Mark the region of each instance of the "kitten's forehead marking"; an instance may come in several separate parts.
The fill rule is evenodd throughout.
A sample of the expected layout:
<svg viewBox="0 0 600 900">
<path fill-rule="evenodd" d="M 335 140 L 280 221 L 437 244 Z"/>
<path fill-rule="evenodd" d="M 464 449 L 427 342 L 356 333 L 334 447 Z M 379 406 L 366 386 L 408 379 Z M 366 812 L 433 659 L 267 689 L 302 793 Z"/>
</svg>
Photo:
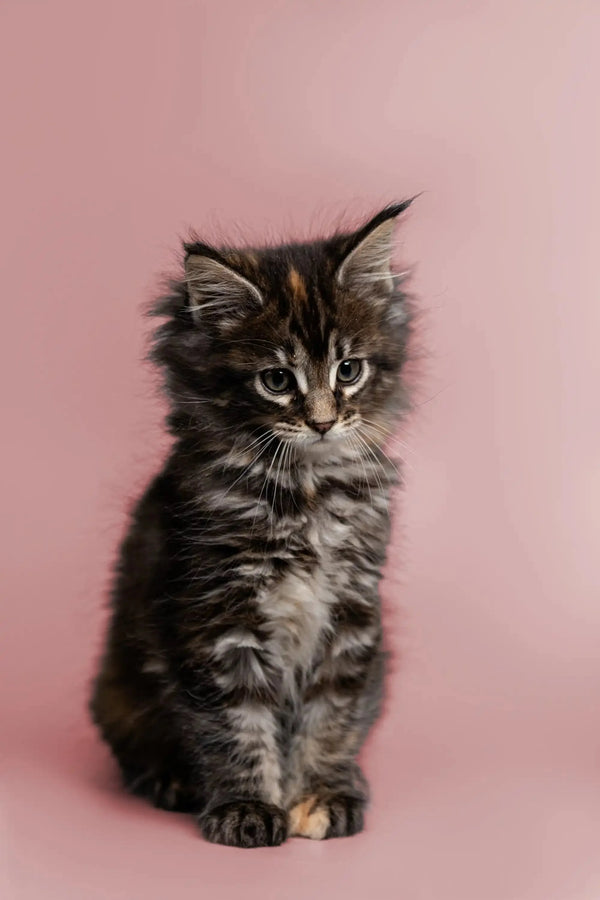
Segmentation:
<svg viewBox="0 0 600 900">
<path fill-rule="evenodd" d="M 293 369 L 299 390 L 305 396 L 308 392 L 308 381 L 304 370 L 297 367 Z"/>
<path fill-rule="evenodd" d="M 307 299 L 307 292 L 306 283 L 298 271 L 294 266 L 291 266 L 288 273 L 288 283 L 294 299 L 303 301 Z"/>
<path fill-rule="evenodd" d="M 329 374 L 329 384 L 331 391 L 335 391 L 337 379 L 337 364 L 330 365 Z"/>
<path fill-rule="evenodd" d="M 312 358 L 310 352 L 299 339 L 294 339 L 292 354 L 288 355 L 281 349 L 277 351 L 277 356 L 282 365 L 290 369 L 295 376 L 298 388 L 303 395 L 307 395 L 311 382 L 313 388 L 324 381 L 328 381 L 330 389 L 334 391 L 336 387 L 337 368 L 340 360 L 348 354 L 351 342 L 346 338 L 339 347 L 337 331 L 333 329 L 329 335 L 327 360 L 319 362 Z M 340 349 L 342 353 L 340 357 Z"/>
<path fill-rule="evenodd" d="M 337 345 L 337 333 L 334 328 L 329 336 L 328 355 L 329 385 L 332 391 L 334 391 L 336 386 L 338 356 Z"/>
<path fill-rule="evenodd" d="M 326 361 L 319 362 L 312 358 L 310 352 L 299 339 L 293 337 L 293 347 L 291 353 L 287 353 L 281 347 L 276 350 L 277 358 L 282 367 L 287 368 L 294 374 L 298 389 L 305 397 L 309 392 L 310 385 L 314 389 L 319 383 L 328 382 L 331 391 L 335 391 L 337 383 L 337 371 L 340 360 L 350 357 L 351 347 L 351 340 L 347 338 L 339 338 L 338 333 L 334 327 L 329 334 Z M 306 287 L 296 268 L 291 267 L 288 274 L 288 281 L 296 297 L 306 298 Z M 364 379 L 360 378 L 360 383 L 355 386 L 353 390 L 345 391 L 347 395 L 355 392 L 361 384 Z"/>
<path fill-rule="evenodd" d="M 281 351 L 286 361 L 285 365 L 293 372 L 300 392 L 305 396 L 308 392 L 308 379 L 307 374 L 310 364 L 310 358 L 301 342 L 294 338 L 292 353 L 287 355 Z"/>
</svg>

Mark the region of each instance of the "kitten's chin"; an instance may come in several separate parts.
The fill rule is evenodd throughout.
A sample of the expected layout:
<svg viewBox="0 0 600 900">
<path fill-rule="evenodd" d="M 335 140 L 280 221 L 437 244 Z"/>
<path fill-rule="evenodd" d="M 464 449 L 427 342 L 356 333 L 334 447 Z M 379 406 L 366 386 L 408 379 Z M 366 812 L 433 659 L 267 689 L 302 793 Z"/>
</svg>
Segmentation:
<svg viewBox="0 0 600 900">
<path fill-rule="evenodd" d="M 341 461 L 349 459 L 353 456 L 353 451 L 346 434 L 328 434 L 321 437 L 315 436 L 314 439 L 303 441 L 300 445 L 300 451 L 307 461 L 320 461 L 328 459 L 335 459 Z"/>
</svg>

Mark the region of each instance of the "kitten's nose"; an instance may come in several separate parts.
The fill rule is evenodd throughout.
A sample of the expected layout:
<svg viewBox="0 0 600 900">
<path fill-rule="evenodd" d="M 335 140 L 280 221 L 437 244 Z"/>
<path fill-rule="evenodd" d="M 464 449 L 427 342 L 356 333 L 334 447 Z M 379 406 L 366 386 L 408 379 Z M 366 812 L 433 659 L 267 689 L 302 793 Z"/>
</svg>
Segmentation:
<svg viewBox="0 0 600 900">
<path fill-rule="evenodd" d="M 335 423 L 335 419 L 325 421 L 311 421 L 307 423 L 311 426 L 310 427 L 322 434 L 324 434 L 331 429 L 331 428 Z"/>
</svg>

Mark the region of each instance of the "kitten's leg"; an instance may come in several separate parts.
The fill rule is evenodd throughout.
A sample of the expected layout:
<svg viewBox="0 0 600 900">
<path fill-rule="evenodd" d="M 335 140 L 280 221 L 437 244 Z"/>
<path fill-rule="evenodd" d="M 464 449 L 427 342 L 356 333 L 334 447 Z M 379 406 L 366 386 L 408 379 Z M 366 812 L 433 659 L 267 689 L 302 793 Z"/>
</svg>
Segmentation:
<svg viewBox="0 0 600 900">
<path fill-rule="evenodd" d="M 181 754 L 178 738 L 178 723 L 165 701 L 164 690 L 157 675 L 144 670 L 147 660 L 138 647 L 122 644 L 105 654 L 100 672 L 95 682 L 90 708 L 93 717 L 119 764 L 124 785 L 131 793 L 144 798 L 157 807 L 170 810 L 192 812 L 200 809 L 201 803 L 193 789 L 185 759 Z"/>
<path fill-rule="evenodd" d="M 290 785 L 289 822 L 290 834 L 318 839 L 352 835 L 362 830 L 364 813 L 368 797 L 367 783 L 355 759 L 364 737 L 353 723 L 355 716 L 350 703 L 342 710 L 338 701 L 331 702 L 331 698 L 320 697 L 306 704 L 302 733 L 296 739 L 293 755 L 293 779 Z"/>
<path fill-rule="evenodd" d="M 372 647 L 368 658 L 361 659 L 360 665 L 354 667 L 354 679 L 340 677 L 340 667 L 334 667 L 329 676 L 313 687 L 305 703 L 301 725 L 292 749 L 290 780 L 287 787 L 290 834 L 318 839 L 353 835 L 362 830 L 368 797 L 367 783 L 356 761 L 356 757 L 369 729 L 379 710 L 383 672 L 383 656 L 378 647 Z"/>
<path fill-rule="evenodd" d="M 127 648 L 126 658 L 136 663 L 128 668 L 123 658 L 115 658 L 115 649 L 105 657 L 91 703 L 93 715 L 119 762 L 127 789 L 158 806 L 196 814 L 205 836 L 211 841 L 245 847 L 281 844 L 287 833 L 287 816 L 282 806 L 278 724 L 273 713 L 276 704 L 266 702 L 272 692 L 266 676 L 262 677 L 258 649 L 239 648 L 239 636 L 235 632 L 222 641 L 225 651 L 217 661 L 210 653 L 182 685 L 167 681 L 160 689 L 158 679 L 166 675 L 144 673 L 144 661 L 135 657 L 135 647 Z"/>
<path fill-rule="evenodd" d="M 129 790 L 162 808 L 195 813 L 206 837 L 211 841 L 245 847 L 276 845 L 286 839 L 287 818 L 282 806 L 281 776 L 277 725 L 272 710 L 251 693 L 244 699 L 212 690 L 207 692 L 197 709 L 186 700 L 174 702 L 168 713 L 161 709 L 160 698 L 154 695 L 149 683 L 140 686 L 141 705 L 132 692 L 132 685 L 123 679 L 115 682 L 114 669 L 106 665 L 97 683 L 93 703 L 94 715 L 120 764 L 124 782 Z"/>
<path fill-rule="evenodd" d="M 200 785 L 204 803 L 197 819 L 205 837 L 213 842 L 242 847 L 272 846 L 282 843 L 287 835 L 287 815 L 283 807 L 280 723 L 276 712 L 281 676 L 272 666 L 258 632 L 239 627 L 237 614 L 234 625 L 209 641 L 201 632 L 202 645 L 197 646 L 201 656 L 186 677 L 185 668 L 181 672 L 183 691 L 180 696 L 187 707 L 184 736 L 188 758 L 193 760 L 194 779 Z"/>
<path fill-rule="evenodd" d="M 229 706 L 210 722 L 204 721 L 201 741 L 203 748 L 201 763 L 208 796 L 205 808 L 198 818 L 204 837 L 213 842 L 242 847 L 274 846 L 283 842 L 287 836 L 287 817 L 282 805 L 281 771 L 276 720 L 271 709 L 255 700 L 248 700 L 242 703 Z"/>
</svg>

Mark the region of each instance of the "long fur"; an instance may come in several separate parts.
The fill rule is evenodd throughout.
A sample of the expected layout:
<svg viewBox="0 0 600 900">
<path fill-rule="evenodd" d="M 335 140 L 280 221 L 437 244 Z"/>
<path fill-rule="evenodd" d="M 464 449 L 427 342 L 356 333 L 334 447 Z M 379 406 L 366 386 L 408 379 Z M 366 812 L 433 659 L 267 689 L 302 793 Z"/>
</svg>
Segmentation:
<svg viewBox="0 0 600 900">
<path fill-rule="evenodd" d="M 408 402 L 401 377 L 410 331 L 410 310 L 390 267 L 393 220 L 408 204 L 389 206 L 356 232 L 337 234 L 327 240 L 258 249 L 233 249 L 187 244 L 185 272 L 154 310 L 164 320 L 155 333 L 153 359 L 162 369 L 170 402 L 168 426 L 175 439 L 170 456 L 135 508 L 118 559 L 106 645 L 91 702 L 91 713 L 118 761 L 126 787 L 160 806 L 194 813 L 207 840 L 245 847 L 280 844 L 290 833 L 316 838 L 350 835 L 362 828 L 368 788 L 355 758 L 381 706 L 384 660 L 378 584 L 389 534 L 389 496 L 398 474 L 382 448 Z M 271 395 L 259 373 L 282 368 L 297 373 L 289 395 Z M 342 359 L 362 360 L 361 376 L 355 385 L 345 385 L 336 374 Z"/>
</svg>

